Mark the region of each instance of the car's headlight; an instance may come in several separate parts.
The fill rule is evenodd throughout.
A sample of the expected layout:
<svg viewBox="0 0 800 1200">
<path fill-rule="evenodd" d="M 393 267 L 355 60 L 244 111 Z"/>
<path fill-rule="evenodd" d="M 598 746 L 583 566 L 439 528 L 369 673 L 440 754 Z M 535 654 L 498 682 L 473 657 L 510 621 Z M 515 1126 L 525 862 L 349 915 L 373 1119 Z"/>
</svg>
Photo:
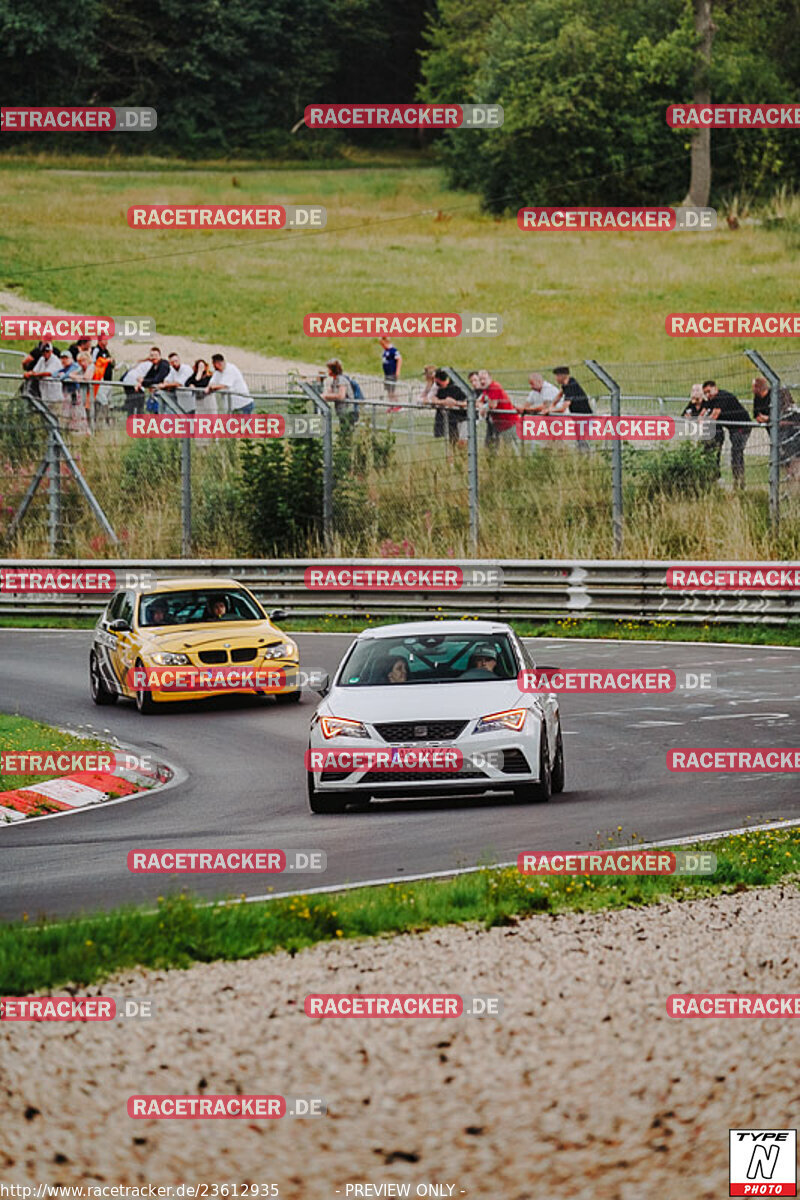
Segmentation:
<svg viewBox="0 0 800 1200">
<path fill-rule="evenodd" d="M 190 665 L 191 661 L 187 655 L 181 653 L 161 652 L 152 655 L 152 659 L 156 664 L 161 665 L 177 666 L 182 665 Z"/>
<path fill-rule="evenodd" d="M 478 722 L 475 729 L 475 733 L 506 729 L 514 731 L 522 730 L 528 710 L 524 708 L 517 708 L 493 713 L 483 716 Z"/>
<path fill-rule="evenodd" d="M 269 659 L 281 659 L 294 657 L 297 653 L 297 645 L 291 641 L 283 642 L 268 646 L 264 650 L 264 658 Z"/>
<path fill-rule="evenodd" d="M 320 727 L 325 738 L 330 739 L 340 736 L 359 737 L 368 738 L 369 734 L 364 724 L 360 721 L 326 716 L 322 716 L 319 721 Z"/>
</svg>

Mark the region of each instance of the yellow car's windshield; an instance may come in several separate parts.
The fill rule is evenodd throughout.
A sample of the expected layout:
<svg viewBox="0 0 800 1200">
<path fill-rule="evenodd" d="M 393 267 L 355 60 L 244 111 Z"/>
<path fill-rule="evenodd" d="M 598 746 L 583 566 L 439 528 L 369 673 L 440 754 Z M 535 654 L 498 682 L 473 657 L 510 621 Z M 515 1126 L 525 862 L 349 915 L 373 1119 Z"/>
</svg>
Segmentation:
<svg viewBox="0 0 800 1200">
<path fill-rule="evenodd" d="M 198 624 L 208 622 L 225 622 L 247 620 L 265 620 L 264 614 L 256 607 L 254 600 L 245 592 L 235 589 L 198 588 L 176 591 L 166 591 L 142 596 L 139 600 L 138 623 L 140 627 L 179 626 Z"/>
</svg>

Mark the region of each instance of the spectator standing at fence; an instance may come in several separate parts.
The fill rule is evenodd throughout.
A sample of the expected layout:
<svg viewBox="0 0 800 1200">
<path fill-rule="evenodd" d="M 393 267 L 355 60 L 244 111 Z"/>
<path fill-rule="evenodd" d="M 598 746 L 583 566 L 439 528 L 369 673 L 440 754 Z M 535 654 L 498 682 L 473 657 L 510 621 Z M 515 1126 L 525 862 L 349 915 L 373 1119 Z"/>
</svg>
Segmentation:
<svg viewBox="0 0 800 1200">
<path fill-rule="evenodd" d="M 101 413 L 107 425 L 110 421 L 110 411 L 111 389 L 109 384 L 113 377 L 113 369 L 116 364 L 108 343 L 108 335 L 103 334 L 98 336 L 97 342 L 89 351 L 94 367 L 94 379 L 100 382 L 94 387 L 94 418 L 96 423 Z"/>
<path fill-rule="evenodd" d="M 91 432 L 90 415 L 91 396 L 93 390 L 91 384 L 94 379 L 95 366 L 91 359 L 90 351 L 84 350 L 79 352 L 77 359 L 79 370 L 73 377 L 78 380 L 83 414 L 82 420 L 86 422 L 86 431 Z"/>
<path fill-rule="evenodd" d="M 709 416 L 719 424 L 715 444 L 719 461 L 724 435 L 724 430 L 727 429 L 731 450 L 731 464 L 735 488 L 743 488 L 745 483 L 744 450 L 751 432 L 750 419 L 746 410 L 734 394 L 718 387 L 714 380 L 708 380 L 703 383 L 703 391 L 710 408 Z"/>
<path fill-rule="evenodd" d="M 784 386 L 779 389 L 779 459 L 785 478 L 792 486 L 793 492 L 800 484 L 800 411 L 796 409 L 790 389 Z"/>
<path fill-rule="evenodd" d="M 435 378 L 436 370 L 436 366 L 430 364 L 423 367 L 423 381 L 421 389 L 418 396 L 418 403 L 423 406 L 432 406 L 434 400 L 436 395 L 437 387 Z"/>
<path fill-rule="evenodd" d="M 387 400 L 392 401 L 396 399 L 396 391 L 402 365 L 402 356 L 389 336 L 384 336 L 379 339 L 379 343 L 382 349 L 382 365 L 384 388 Z M 396 406 L 389 409 L 389 411 L 398 411 L 400 407 Z"/>
<path fill-rule="evenodd" d="M 169 373 L 169 363 L 161 357 L 161 353 L 159 347 L 152 347 L 149 353 L 150 366 L 140 380 L 136 384 L 134 389 L 138 392 L 150 391 L 150 395 L 145 404 L 147 411 L 158 413 L 160 409 L 158 390 Z"/>
<path fill-rule="evenodd" d="M 212 356 L 212 365 L 213 371 L 210 382 L 206 388 L 206 393 L 210 394 L 216 391 L 226 391 L 230 393 L 230 399 L 231 411 L 241 415 L 253 413 L 255 407 L 248 387 L 240 370 L 235 364 L 226 362 L 224 355 L 217 353 Z"/>
<path fill-rule="evenodd" d="M 50 346 L 58 358 L 59 354 L 58 347 L 47 341 L 40 339 L 31 349 L 27 355 L 23 358 L 21 366 L 24 373 L 32 371 L 35 365 L 43 355 L 46 346 Z"/>
<path fill-rule="evenodd" d="M 70 352 L 66 349 L 60 356 L 61 368 L 59 372 L 59 377 L 61 381 L 63 402 L 62 407 L 62 420 L 65 428 L 71 432 L 86 432 L 85 414 L 79 394 L 79 385 L 76 377 L 80 374 L 81 368 L 74 360 Z"/>
<path fill-rule="evenodd" d="M 753 419 L 760 424 L 766 424 L 770 421 L 771 403 L 771 389 L 766 379 L 759 375 L 754 378 L 752 383 L 753 401 Z"/>
<path fill-rule="evenodd" d="M 192 406 L 188 411 L 206 415 L 214 414 L 218 412 L 216 395 L 205 393 L 211 380 L 211 374 L 207 362 L 201 358 L 194 362 L 190 375 L 186 378 L 184 386 L 193 390 L 193 397 Z"/>
<path fill-rule="evenodd" d="M 486 443 L 488 448 L 494 450 L 502 444 L 510 446 L 516 455 L 520 453 L 518 430 L 519 416 L 517 409 L 505 390 L 497 381 L 493 380 L 488 370 L 482 368 L 478 373 L 479 383 L 481 390 L 480 402 L 485 412 L 487 420 L 487 434 Z"/>
<path fill-rule="evenodd" d="M 553 384 L 545 380 L 541 373 L 533 372 L 529 375 L 529 384 L 530 390 L 525 400 L 519 407 L 521 418 L 526 414 L 535 415 L 547 414 L 559 396 L 559 389 Z M 525 444 L 529 446 L 532 452 L 538 447 L 535 439 L 525 439 Z"/>
<path fill-rule="evenodd" d="M 572 377 L 568 366 L 560 366 L 553 369 L 553 373 L 559 390 L 558 395 L 549 410 L 552 413 L 562 413 L 567 411 L 572 415 L 580 417 L 591 415 L 592 411 L 591 404 L 587 395 L 581 385 Z M 591 448 L 588 441 L 578 438 L 576 442 L 577 449 L 582 452 L 588 452 Z"/>
<path fill-rule="evenodd" d="M 58 377 L 62 364 L 51 343 L 46 342 L 42 344 L 42 352 L 40 356 L 30 369 L 23 372 L 24 376 L 33 386 L 33 393 L 47 403 L 56 403 L 62 400 L 62 390 L 61 383 Z"/>
<path fill-rule="evenodd" d="M 148 357 L 131 366 L 123 375 L 121 381 L 124 391 L 126 415 L 142 414 L 144 410 L 144 393 L 135 386 L 142 379 L 149 369 L 151 364 Z"/>
<path fill-rule="evenodd" d="M 445 427 L 450 446 L 465 446 L 468 439 L 467 398 L 461 389 L 452 381 L 445 368 L 439 368 L 436 372 L 437 393 L 435 403 L 442 415 L 442 433 L 437 433 L 435 423 L 434 436 L 443 436 Z M 437 424 L 439 417 L 439 412 L 437 412 Z"/>
<path fill-rule="evenodd" d="M 186 387 L 193 370 L 187 364 L 183 364 L 177 352 L 171 352 L 168 356 L 169 372 L 162 386 L 162 390 L 169 392 L 175 399 L 181 409 L 189 412 L 189 408 L 183 409 L 186 402 L 193 407 L 193 397 L 189 397 L 184 400 L 182 396 L 179 400 L 178 390 Z"/>
<path fill-rule="evenodd" d="M 326 403 L 333 404 L 341 426 L 352 428 L 357 418 L 353 388 L 350 380 L 344 372 L 343 365 L 338 358 L 333 358 L 326 363 L 327 375 L 323 381 L 321 396 Z"/>
<path fill-rule="evenodd" d="M 85 352 L 91 353 L 91 338 L 88 336 L 81 336 L 68 347 L 70 353 L 76 362 L 79 354 Z"/>
</svg>

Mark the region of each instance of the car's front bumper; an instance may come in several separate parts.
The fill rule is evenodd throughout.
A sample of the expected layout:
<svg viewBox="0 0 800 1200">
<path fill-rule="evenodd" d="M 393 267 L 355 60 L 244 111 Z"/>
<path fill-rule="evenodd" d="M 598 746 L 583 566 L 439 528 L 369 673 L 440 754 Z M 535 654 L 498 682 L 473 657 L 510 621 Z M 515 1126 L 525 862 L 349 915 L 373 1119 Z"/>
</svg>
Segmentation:
<svg viewBox="0 0 800 1200">
<path fill-rule="evenodd" d="M 302 678 L 300 674 L 298 660 L 270 660 L 269 662 L 252 669 L 276 674 L 280 671 L 285 677 L 281 686 L 271 686 L 266 688 L 252 687 L 216 687 L 201 689 L 182 690 L 153 688 L 150 692 L 152 700 L 159 703 L 196 701 L 234 695 L 269 695 L 292 694 L 302 687 Z M 185 670 L 207 671 L 213 669 L 203 664 L 193 664 Z M 165 668 L 150 664 L 152 670 L 164 670 Z M 241 664 L 243 671 L 251 664 Z"/>
</svg>

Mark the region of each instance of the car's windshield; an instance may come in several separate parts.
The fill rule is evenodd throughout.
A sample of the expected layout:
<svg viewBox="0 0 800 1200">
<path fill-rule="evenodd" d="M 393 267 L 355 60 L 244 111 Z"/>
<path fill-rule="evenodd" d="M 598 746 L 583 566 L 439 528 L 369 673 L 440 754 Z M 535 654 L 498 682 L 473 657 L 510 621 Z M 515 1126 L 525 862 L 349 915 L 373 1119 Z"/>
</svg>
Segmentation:
<svg viewBox="0 0 800 1200">
<path fill-rule="evenodd" d="M 338 686 L 357 687 L 501 681 L 515 679 L 519 669 L 511 642 L 507 634 L 431 634 L 366 639 L 356 643 L 340 674 Z"/>
<path fill-rule="evenodd" d="M 208 622 L 214 623 L 247 620 L 263 620 L 264 616 L 256 607 L 253 601 L 244 591 L 227 588 L 200 588 L 155 593 L 142 596 L 139 601 L 138 622 L 140 626 L 149 627 L 187 625 Z"/>
</svg>

